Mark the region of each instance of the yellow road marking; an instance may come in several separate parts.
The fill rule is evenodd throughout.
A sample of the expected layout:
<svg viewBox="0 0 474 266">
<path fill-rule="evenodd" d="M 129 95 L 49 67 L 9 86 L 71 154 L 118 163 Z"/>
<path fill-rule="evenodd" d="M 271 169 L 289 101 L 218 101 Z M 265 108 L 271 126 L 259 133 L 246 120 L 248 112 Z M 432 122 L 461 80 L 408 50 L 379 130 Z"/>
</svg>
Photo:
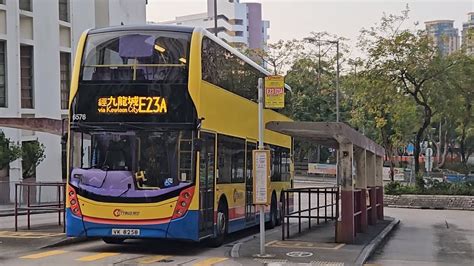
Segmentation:
<svg viewBox="0 0 474 266">
<path fill-rule="evenodd" d="M 39 232 L 24 232 L 4 231 L 0 231 L 0 238 L 44 238 L 48 237 L 64 235 L 64 233 L 59 233 Z"/>
<path fill-rule="evenodd" d="M 194 266 L 208 266 L 213 265 L 220 262 L 227 260 L 228 260 L 228 258 L 218 257 L 212 257 L 194 264 Z"/>
<path fill-rule="evenodd" d="M 108 252 L 102 252 L 104 253 L 100 253 L 93 255 L 86 256 L 76 259 L 78 261 L 93 261 L 109 257 L 117 255 L 121 254 L 120 253 Z"/>
<path fill-rule="evenodd" d="M 157 256 L 146 257 L 139 260 L 138 263 L 141 264 L 148 264 L 156 262 L 169 258 L 170 256 L 157 255 Z"/>
<path fill-rule="evenodd" d="M 36 259 L 50 256 L 57 255 L 65 253 L 69 252 L 68 251 L 62 250 L 53 250 L 51 251 L 43 252 L 29 255 L 20 257 L 20 258 L 25 259 Z"/>
</svg>

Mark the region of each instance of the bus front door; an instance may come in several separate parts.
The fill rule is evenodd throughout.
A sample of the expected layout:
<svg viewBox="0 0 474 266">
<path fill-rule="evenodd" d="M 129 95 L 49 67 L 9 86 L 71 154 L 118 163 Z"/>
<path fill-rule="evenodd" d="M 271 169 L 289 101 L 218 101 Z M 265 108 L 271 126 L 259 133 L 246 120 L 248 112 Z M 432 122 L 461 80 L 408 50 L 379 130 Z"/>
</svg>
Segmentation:
<svg viewBox="0 0 474 266">
<path fill-rule="evenodd" d="M 202 146 L 201 148 L 199 162 L 200 162 L 199 179 L 200 210 L 199 221 L 199 234 L 200 238 L 208 236 L 213 234 L 214 222 L 214 192 L 215 170 L 215 134 L 201 132 Z"/>
<path fill-rule="evenodd" d="M 256 149 L 256 144 L 251 142 L 247 142 L 246 147 L 246 183 L 245 181 L 246 190 L 245 211 L 246 225 L 251 225 L 256 223 L 255 210 L 255 205 L 253 205 L 253 164 L 252 151 Z"/>
</svg>

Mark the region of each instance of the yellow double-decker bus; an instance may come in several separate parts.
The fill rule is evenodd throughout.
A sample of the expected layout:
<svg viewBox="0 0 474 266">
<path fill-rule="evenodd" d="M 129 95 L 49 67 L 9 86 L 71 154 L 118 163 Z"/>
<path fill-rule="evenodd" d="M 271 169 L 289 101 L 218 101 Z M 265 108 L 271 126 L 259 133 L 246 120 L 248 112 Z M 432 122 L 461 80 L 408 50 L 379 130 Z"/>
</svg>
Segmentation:
<svg viewBox="0 0 474 266">
<path fill-rule="evenodd" d="M 205 30 L 197 28 L 155 25 L 136 27 L 125 26 L 88 30 L 79 40 L 72 78 L 70 96 L 70 122 L 68 134 L 68 158 L 69 168 L 66 211 L 68 236 L 101 237 L 108 243 L 119 243 L 128 238 L 163 238 L 199 241 L 206 239 L 216 245 L 222 244 L 226 234 L 259 224 L 258 214 L 253 204 L 252 150 L 256 149 L 258 132 L 257 111 L 257 79 L 269 74 L 268 72 Z M 281 191 L 290 187 L 292 177 L 291 166 L 291 137 L 265 130 L 265 145 L 271 152 L 271 179 L 265 218 L 268 226 L 272 227 L 279 223 Z M 266 109 L 264 115 L 266 121 L 289 121 L 288 117 Z"/>
</svg>

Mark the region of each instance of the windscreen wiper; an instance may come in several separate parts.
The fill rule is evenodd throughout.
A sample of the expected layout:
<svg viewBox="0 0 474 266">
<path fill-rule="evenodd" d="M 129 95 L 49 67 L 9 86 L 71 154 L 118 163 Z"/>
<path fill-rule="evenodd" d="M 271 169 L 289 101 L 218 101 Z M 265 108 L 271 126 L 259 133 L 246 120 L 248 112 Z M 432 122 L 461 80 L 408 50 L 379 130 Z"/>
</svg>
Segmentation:
<svg viewBox="0 0 474 266">
<path fill-rule="evenodd" d="M 144 130 L 148 128 L 141 126 L 134 124 L 136 123 L 124 122 L 119 122 L 118 124 L 121 126 L 131 127 L 132 128 L 140 130 Z"/>
</svg>

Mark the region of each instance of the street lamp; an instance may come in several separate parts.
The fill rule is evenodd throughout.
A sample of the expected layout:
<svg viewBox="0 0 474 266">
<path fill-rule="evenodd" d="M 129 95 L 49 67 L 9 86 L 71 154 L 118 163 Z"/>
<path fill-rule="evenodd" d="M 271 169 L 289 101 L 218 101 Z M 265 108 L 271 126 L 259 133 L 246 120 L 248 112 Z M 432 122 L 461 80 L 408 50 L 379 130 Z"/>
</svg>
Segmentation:
<svg viewBox="0 0 474 266">
<path fill-rule="evenodd" d="M 324 42 L 332 44 L 336 44 L 336 65 L 337 63 L 336 70 L 336 122 L 340 122 L 339 107 L 339 77 L 340 73 L 339 54 L 339 40 L 323 40 L 310 37 L 308 37 L 303 39 L 312 43 L 316 42 L 321 43 L 319 42 Z"/>
</svg>

